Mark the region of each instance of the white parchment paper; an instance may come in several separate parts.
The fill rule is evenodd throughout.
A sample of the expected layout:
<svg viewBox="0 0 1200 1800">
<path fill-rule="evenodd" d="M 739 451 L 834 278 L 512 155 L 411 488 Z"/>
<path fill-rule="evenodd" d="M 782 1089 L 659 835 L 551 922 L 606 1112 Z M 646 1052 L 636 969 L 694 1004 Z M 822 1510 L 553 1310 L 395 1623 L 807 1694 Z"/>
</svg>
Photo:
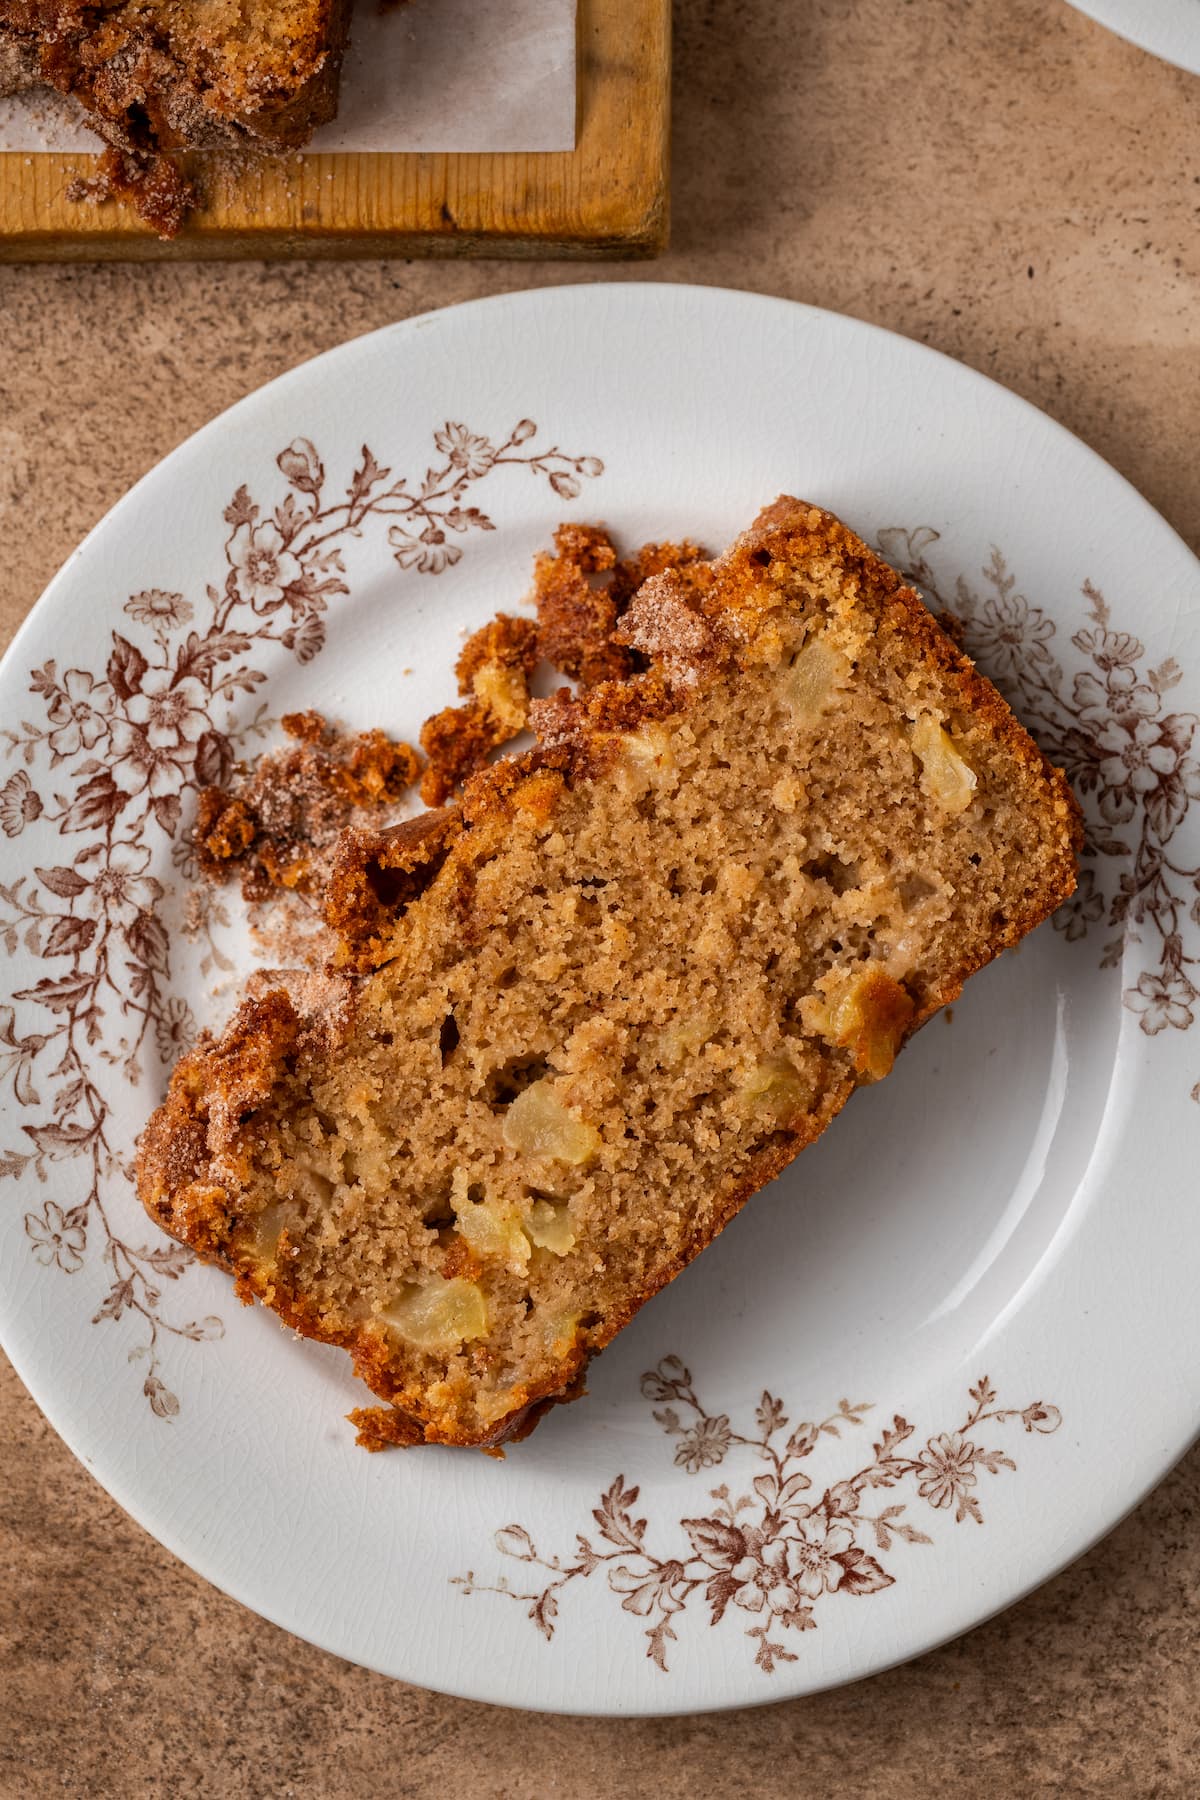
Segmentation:
<svg viewBox="0 0 1200 1800">
<path fill-rule="evenodd" d="M 575 0 L 415 0 L 381 11 L 377 0 L 356 0 L 350 45 L 344 64 L 338 117 L 314 136 L 312 151 L 547 151 L 573 148 L 575 140 Z M 41 91 L 0 99 L 0 151 L 95 151 L 98 142 L 71 101 Z"/>
</svg>

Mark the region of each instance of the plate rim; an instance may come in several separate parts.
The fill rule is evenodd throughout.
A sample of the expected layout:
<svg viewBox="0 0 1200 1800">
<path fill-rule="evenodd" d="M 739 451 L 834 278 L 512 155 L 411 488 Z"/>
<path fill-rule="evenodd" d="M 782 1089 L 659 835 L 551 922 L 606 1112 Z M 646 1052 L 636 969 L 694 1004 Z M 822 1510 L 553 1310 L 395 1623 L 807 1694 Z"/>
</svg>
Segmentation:
<svg viewBox="0 0 1200 1800">
<path fill-rule="evenodd" d="M 1200 75 L 1200 16 L 1193 20 L 1178 8 L 1178 0 L 1174 0 L 1168 18 L 1153 13 L 1150 20 L 1127 0 L 1067 0 L 1076 10 L 1107 31 L 1150 56 L 1188 74 Z"/>
</svg>

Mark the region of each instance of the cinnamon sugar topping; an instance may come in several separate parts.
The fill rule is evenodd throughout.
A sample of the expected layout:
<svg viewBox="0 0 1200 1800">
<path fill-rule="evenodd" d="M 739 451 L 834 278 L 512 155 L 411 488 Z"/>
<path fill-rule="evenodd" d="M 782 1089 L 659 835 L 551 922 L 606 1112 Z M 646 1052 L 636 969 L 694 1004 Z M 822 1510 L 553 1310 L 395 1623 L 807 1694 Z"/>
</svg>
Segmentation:
<svg viewBox="0 0 1200 1800">
<path fill-rule="evenodd" d="M 280 723 L 296 743 L 260 757 L 248 776 L 229 789 L 211 787 L 201 791 L 193 834 L 200 870 L 211 879 L 223 881 L 237 868 L 247 900 L 262 900 L 276 887 L 308 893 L 327 875 L 329 857 L 340 834 L 357 818 L 400 803 L 416 780 L 421 765 L 416 751 L 376 730 L 349 736 L 338 735 L 318 713 L 287 714 Z"/>
</svg>

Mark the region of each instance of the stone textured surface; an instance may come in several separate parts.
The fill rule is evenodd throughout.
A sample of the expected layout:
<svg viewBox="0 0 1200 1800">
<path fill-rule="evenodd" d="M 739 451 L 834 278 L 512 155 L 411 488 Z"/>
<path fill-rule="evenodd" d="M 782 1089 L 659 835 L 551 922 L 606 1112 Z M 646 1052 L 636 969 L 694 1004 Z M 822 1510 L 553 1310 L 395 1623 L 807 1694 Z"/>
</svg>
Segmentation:
<svg viewBox="0 0 1200 1800">
<path fill-rule="evenodd" d="M 673 248 L 656 268 L 416 264 L 0 269 L 0 624 L 6 638 L 69 550 L 130 483 L 190 432 L 254 386 L 346 337 L 425 308 L 531 283 L 652 277 L 750 286 L 857 314 L 923 340 L 993 375 L 1046 409 L 1115 463 L 1200 550 L 1200 81 L 1153 61 L 1055 0 L 811 0 L 785 9 L 767 0 L 679 0 Z M 1200 1584 L 1200 1453 L 1193 1453 L 1132 1517 L 1056 1582 L 958 1643 L 866 1684 L 813 1700 L 706 1718 L 620 1723 L 512 1715 L 394 1685 L 301 1645 L 206 1587 L 122 1515 L 66 1453 L 6 1368 L 0 1392 L 0 1795 L 625 1796 L 1022 1793 L 1192 1795 L 1200 1750 L 1200 1674 L 1194 1597 Z"/>
</svg>

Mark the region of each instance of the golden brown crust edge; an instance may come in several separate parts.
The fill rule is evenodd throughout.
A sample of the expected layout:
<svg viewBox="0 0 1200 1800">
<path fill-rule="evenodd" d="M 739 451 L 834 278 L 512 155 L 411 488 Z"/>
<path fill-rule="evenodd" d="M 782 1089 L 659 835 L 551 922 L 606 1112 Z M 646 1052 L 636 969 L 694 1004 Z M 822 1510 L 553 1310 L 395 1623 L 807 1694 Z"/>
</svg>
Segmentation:
<svg viewBox="0 0 1200 1800">
<path fill-rule="evenodd" d="M 1062 771 L 1049 762 L 997 692 L 938 625 L 916 592 L 832 514 L 783 496 L 762 513 L 715 567 L 716 578 L 700 603 L 717 636 L 702 660 L 710 667 L 755 633 L 762 570 L 772 562 L 835 556 L 847 580 L 865 583 L 880 606 L 882 628 L 914 642 L 958 690 L 963 708 L 987 723 L 1039 789 L 1059 823 L 1059 854 L 1036 894 L 1003 925 L 991 952 L 949 973 L 915 1016 L 904 1038 L 957 997 L 968 977 L 1000 950 L 1017 942 L 1074 892 L 1083 820 Z M 392 1404 L 394 1389 L 378 1340 L 365 1330 L 332 1332 L 318 1316 L 252 1271 L 239 1271 L 239 1293 L 264 1299 L 300 1335 L 338 1344 L 352 1355 L 355 1371 L 386 1404 L 350 1414 L 366 1449 L 421 1442 L 492 1448 L 527 1435 L 550 1406 L 578 1397 L 588 1361 L 653 1297 L 705 1249 L 748 1200 L 823 1132 L 859 1084 L 852 1076 L 830 1093 L 818 1119 L 809 1119 L 802 1130 L 780 1132 L 715 1210 L 710 1225 L 681 1248 L 655 1283 L 636 1296 L 588 1347 L 576 1342 L 562 1359 L 557 1387 L 544 1383 L 521 1394 L 520 1404 L 482 1436 L 464 1433 L 451 1421 L 423 1420 Z M 152 1218 L 206 1257 L 231 1267 L 219 1227 L 229 1199 L 200 1154 L 192 1169 L 193 1178 L 168 1199 L 167 1159 L 186 1143 L 198 1151 L 203 1130 L 195 1103 L 215 1080 L 234 1080 L 241 1095 L 260 1090 L 296 1046 L 299 1022 L 277 1006 L 261 1016 L 242 1008 L 222 1040 L 200 1046 L 178 1065 L 166 1100 L 142 1137 L 138 1159 L 139 1191 Z M 521 804 L 549 814 L 566 784 L 595 776 L 607 761 L 610 731 L 687 707 L 698 688 L 677 680 L 668 693 L 656 671 L 649 676 L 601 686 L 569 708 L 552 745 L 500 763 L 472 779 L 459 821 L 456 808 L 439 828 L 451 839 L 425 893 L 451 899 L 490 835 Z"/>
</svg>

